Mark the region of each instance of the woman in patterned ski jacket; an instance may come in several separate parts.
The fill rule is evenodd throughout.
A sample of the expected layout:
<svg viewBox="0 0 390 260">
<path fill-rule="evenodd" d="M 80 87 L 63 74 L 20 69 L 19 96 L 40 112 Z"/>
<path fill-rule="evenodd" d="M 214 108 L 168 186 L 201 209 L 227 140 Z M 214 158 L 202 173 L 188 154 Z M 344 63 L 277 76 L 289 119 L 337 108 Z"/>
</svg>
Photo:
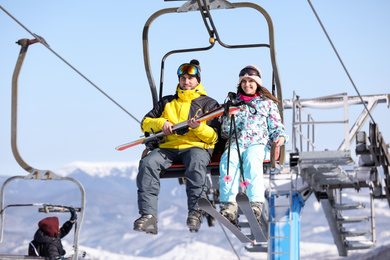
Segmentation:
<svg viewBox="0 0 390 260">
<path fill-rule="evenodd" d="M 275 142 L 278 147 L 287 143 L 288 137 L 285 132 L 277 106 L 278 101 L 267 89 L 262 86 L 261 72 L 255 65 L 250 65 L 242 69 L 239 75 L 236 102 L 245 101 L 249 106 L 245 104 L 240 106 L 238 111 L 234 112 L 237 136 L 232 128 L 231 142 L 226 144 L 226 149 L 221 158 L 220 169 L 220 200 L 223 204 L 221 211 L 222 214 L 234 223 L 237 218 L 237 211 L 236 196 L 239 192 L 240 178 L 240 164 L 236 142 L 237 139 L 243 163 L 243 172 L 245 183 L 241 184 L 246 186 L 246 193 L 256 216 L 259 220 L 261 212 L 262 203 L 264 203 L 263 162 L 267 153 L 270 151 L 271 142 Z M 228 117 L 223 117 L 221 133 L 222 138 L 228 139 L 230 131 L 231 119 L 231 113 Z M 230 144 L 229 173 L 227 172 L 228 162 L 228 148 Z"/>
</svg>

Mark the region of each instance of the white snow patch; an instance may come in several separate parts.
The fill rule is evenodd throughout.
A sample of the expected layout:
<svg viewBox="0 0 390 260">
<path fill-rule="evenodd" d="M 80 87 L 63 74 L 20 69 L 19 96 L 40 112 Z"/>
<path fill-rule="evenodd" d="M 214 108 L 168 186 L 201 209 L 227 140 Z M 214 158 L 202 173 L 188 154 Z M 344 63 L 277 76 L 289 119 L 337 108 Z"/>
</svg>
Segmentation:
<svg viewBox="0 0 390 260">
<path fill-rule="evenodd" d="M 83 251 L 87 252 L 85 259 L 107 260 L 114 260 L 112 259 L 119 260 L 147 260 L 154 259 L 156 258 L 138 257 L 129 255 L 125 255 L 113 253 L 100 249 L 91 248 L 82 246 L 80 246 L 80 253 L 85 252 Z M 79 259 L 84 259 L 80 257 L 79 257 Z"/>
<path fill-rule="evenodd" d="M 73 162 L 58 169 L 55 173 L 61 176 L 66 176 L 78 170 L 82 171 L 93 177 L 99 177 L 101 178 L 114 175 L 124 177 L 129 177 L 133 180 L 136 178 L 137 172 L 132 170 L 131 176 L 126 176 L 126 172 L 128 172 L 132 168 L 138 169 L 138 162 Z"/>
<path fill-rule="evenodd" d="M 329 230 L 329 227 L 327 226 L 317 226 L 319 227 L 314 227 L 313 229 L 313 233 L 319 233 L 324 232 Z"/>
<path fill-rule="evenodd" d="M 315 202 L 313 203 L 313 207 L 316 213 L 317 212 L 319 211 L 321 207 L 321 203 L 317 202 Z"/>
<path fill-rule="evenodd" d="M 133 239 L 133 238 L 138 236 L 138 234 L 137 234 L 133 232 L 134 233 L 125 233 L 122 238 L 122 239 L 126 240 Z"/>
<path fill-rule="evenodd" d="M 179 208 L 175 206 L 171 206 L 170 208 L 159 213 L 159 224 L 163 230 L 164 228 L 165 227 L 169 227 L 170 230 L 183 230 L 185 219 L 183 219 L 183 222 L 183 223 L 182 223 L 178 223 L 175 219 L 175 215 L 176 217 L 178 210 L 179 212 Z"/>
<path fill-rule="evenodd" d="M 175 197 L 179 189 L 179 187 L 176 187 L 171 190 L 171 195 Z"/>
<path fill-rule="evenodd" d="M 219 247 L 213 246 L 213 245 L 195 241 L 191 243 L 185 243 L 179 244 L 173 247 L 171 251 L 154 259 L 184 259 L 189 260 L 208 259 L 219 260 L 234 259 L 238 258 L 230 251 L 225 250 Z"/>
<path fill-rule="evenodd" d="M 315 243 L 301 242 L 300 245 L 300 254 L 302 259 L 339 259 L 338 251 L 337 250 L 335 246 L 335 245 L 326 244 L 322 243 Z"/>
</svg>

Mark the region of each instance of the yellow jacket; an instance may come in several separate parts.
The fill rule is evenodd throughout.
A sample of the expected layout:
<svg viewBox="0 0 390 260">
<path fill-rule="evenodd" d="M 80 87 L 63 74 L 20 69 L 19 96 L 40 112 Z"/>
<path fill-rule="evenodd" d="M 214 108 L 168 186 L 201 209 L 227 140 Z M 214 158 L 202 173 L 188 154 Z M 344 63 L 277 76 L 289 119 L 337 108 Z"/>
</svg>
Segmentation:
<svg viewBox="0 0 390 260">
<path fill-rule="evenodd" d="M 218 102 L 208 96 L 201 83 L 194 90 L 182 90 L 177 84 L 176 94 L 163 97 L 154 107 L 150 112 L 146 114 L 141 123 L 141 131 L 149 133 L 161 131 L 164 123 L 166 121 L 176 124 L 190 119 L 197 115 L 202 115 L 218 107 L 219 106 Z M 159 146 L 160 148 L 183 149 L 193 147 L 200 147 L 206 149 L 211 153 L 215 143 L 218 141 L 218 133 L 220 126 L 220 122 L 219 118 L 214 118 L 206 122 L 202 122 L 200 126 L 194 129 L 189 128 L 188 130 L 178 132 L 164 137 Z"/>
</svg>

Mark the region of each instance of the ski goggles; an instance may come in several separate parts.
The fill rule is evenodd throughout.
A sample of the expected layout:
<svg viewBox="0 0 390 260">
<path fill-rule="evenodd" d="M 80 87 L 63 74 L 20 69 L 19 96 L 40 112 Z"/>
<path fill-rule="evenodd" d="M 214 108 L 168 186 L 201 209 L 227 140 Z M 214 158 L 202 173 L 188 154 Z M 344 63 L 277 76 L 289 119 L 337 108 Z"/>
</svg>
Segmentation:
<svg viewBox="0 0 390 260">
<path fill-rule="evenodd" d="M 191 76 L 196 76 L 198 73 L 198 68 L 195 66 L 194 65 L 185 63 L 185 64 L 180 65 L 177 72 L 178 76 L 180 76 L 186 74 L 190 75 Z"/>
<path fill-rule="evenodd" d="M 245 68 L 241 70 L 239 74 L 239 77 L 241 77 L 247 74 L 249 76 L 257 76 L 261 78 L 261 76 L 259 72 L 255 69 L 251 68 Z"/>
</svg>

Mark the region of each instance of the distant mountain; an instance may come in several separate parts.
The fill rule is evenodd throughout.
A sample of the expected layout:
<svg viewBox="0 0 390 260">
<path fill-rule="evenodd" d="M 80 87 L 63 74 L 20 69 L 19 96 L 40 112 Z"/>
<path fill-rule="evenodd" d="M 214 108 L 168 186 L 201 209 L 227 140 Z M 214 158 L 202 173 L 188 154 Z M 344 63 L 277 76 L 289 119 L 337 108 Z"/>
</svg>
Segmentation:
<svg viewBox="0 0 390 260">
<path fill-rule="evenodd" d="M 76 162 L 59 169 L 55 173 L 61 176 L 71 177 L 79 181 L 84 187 L 86 194 L 86 211 L 82 225 L 79 240 L 80 249 L 87 251 L 87 259 L 203 259 L 238 259 L 219 224 L 214 227 L 208 227 L 206 220 L 198 234 L 191 234 L 185 224 L 187 212 L 185 186 L 179 184 L 176 179 L 162 179 L 161 184 L 161 192 L 159 198 L 158 235 L 149 235 L 132 231 L 133 222 L 139 216 L 136 201 L 137 190 L 135 182 L 137 171 L 138 163 L 94 163 Z M 81 202 L 81 194 L 77 185 L 69 181 L 32 181 L 18 180 L 10 183 L 6 189 L 5 204 L 41 202 L 79 207 Z M 339 257 L 321 208 L 314 198 L 309 198 L 302 212 L 301 225 L 301 259 L 350 259 Z M 25 254 L 27 249 L 27 244 L 32 238 L 36 230 L 38 221 L 44 217 L 57 215 L 62 223 L 69 218 L 69 213 L 46 214 L 37 212 L 37 207 L 19 207 L 7 209 L 5 219 L 4 239 L 0 247 L 0 253 Z M 376 205 L 379 209 L 376 214 L 379 250 L 383 253 L 387 250 L 384 245 L 390 243 L 390 234 L 387 230 L 387 224 L 390 213 L 386 202 L 381 201 Z M 267 259 L 267 253 L 248 253 L 242 244 L 232 235 L 226 231 L 234 247 L 241 259 Z M 73 241 L 72 231 L 64 240 L 64 245 L 70 254 Z M 10 176 L 0 176 L 1 184 Z M 367 251 L 358 251 L 361 256 Z M 350 255 L 357 255 L 357 252 L 351 252 Z M 355 260 L 364 259 L 354 257 Z M 371 254 L 377 251 L 371 250 Z"/>
<path fill-rule="evenodd" d="M 138 162 L 127 163 L 111 162 L 98 163 L 80 162 L 75 162 L 70 164 L 63 167 L 56 171 L 57 174 L 61 176 L 71 176 L 73 177 L 79 173 L 94 177 L 104 178 L 105 177 L 118 177 L 129 178 L 134 181 L 137 175 Z"/>
</svg>

